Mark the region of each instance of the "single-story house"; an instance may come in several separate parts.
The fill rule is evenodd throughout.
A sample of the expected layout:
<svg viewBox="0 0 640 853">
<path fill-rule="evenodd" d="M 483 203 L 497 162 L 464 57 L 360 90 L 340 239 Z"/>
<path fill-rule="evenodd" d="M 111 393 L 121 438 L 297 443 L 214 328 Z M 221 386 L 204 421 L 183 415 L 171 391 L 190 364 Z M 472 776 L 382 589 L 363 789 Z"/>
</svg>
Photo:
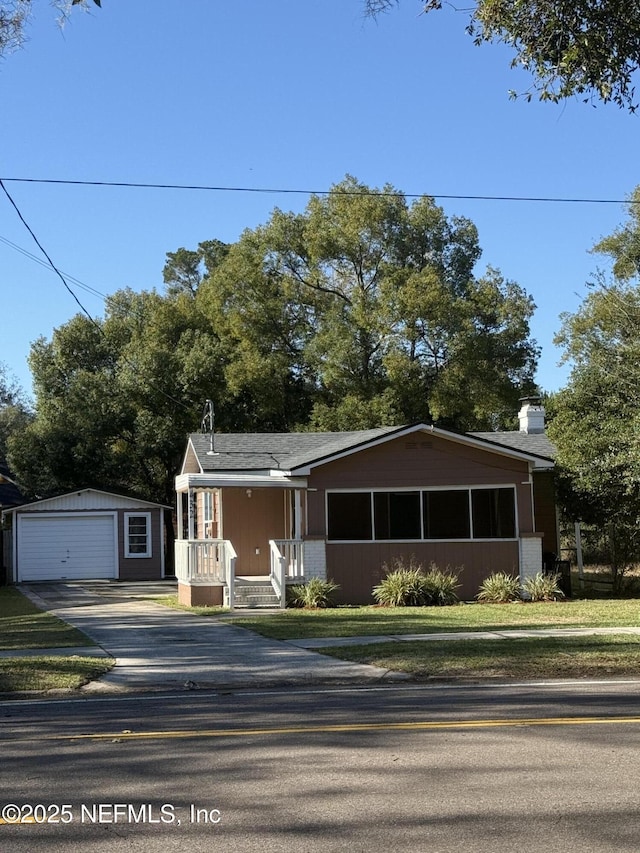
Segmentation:
<svg viewBox="0 0 640 853">
<path fill-rule="evenodd" d="M 553 488 L 554 449 L 544 431 L 544 410 L 539 401 L 527 399 L 521 408 L 519 431 L 459 434 L 425 424 L 335 433 L 239 434 L 191 434 L 176 485 L 178 500 L 178 528 L 175 549 L 180 601 L 189 604 L 237 603 L 238 582 L 267 581 L 282 607 L 287 582 L 301 582 L 313 577 L 331 579 L 341 586 L 336 600 L 342 603 L 371 603 L 373 586 L 385 575 L 385 567 L 399 557 L 460 571 L 460 598 L 472 600 L 485 576 L 500 570 L 525 578 L 542 570 L 544 552 L 558 553 L 558 528 Z"/>
<path fill-rule="evenodd" d="M 150 580 L 165 577 L 165 544 L 164 511 L 171 508 L 159 504 L 93 489 L 87 488 L 6 510 L 3 515 L 12 520 L 13 538 L 12 562 L 8 577 L 9 582 L 99 579 L 134 580 Z"/>
</svg>

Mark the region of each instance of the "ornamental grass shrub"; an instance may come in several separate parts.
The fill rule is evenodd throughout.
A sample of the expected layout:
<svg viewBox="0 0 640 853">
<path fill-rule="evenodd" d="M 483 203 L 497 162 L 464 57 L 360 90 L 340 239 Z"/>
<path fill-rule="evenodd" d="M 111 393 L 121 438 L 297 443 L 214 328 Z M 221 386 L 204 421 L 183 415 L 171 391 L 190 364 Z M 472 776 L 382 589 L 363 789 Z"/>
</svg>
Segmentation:
<svg viewBox="0 0 640 853">
<path fill-rule="evenodd" d="M 518 600 L 520 599 L 520 579 L 504 572 L 495 572 L 486 578 L 480 586 L 480 590 L 476 597 L 479 602 L 488 603 L 506 603 Z"/>
<path fill-rule="evenodd" d="M 341 587 L 332 580 L 323 580 L 319 578 L 311 578 L 307 583 L 291 586 L 288 590 L 288 605 L 292 607 L 305 608 L 327 608 L 335 606 L 332 596 Z"/>
<path fill-rule="evenodd" d="M 533 602 L 557 600 L 559 598 L 564 598 L 564 594 L 559 585 L 560 578 L 559 574 L 544 574 L 540 572 L 533 577 L 527 579 L 522 586 L 524 596 Z"/>
<path fill-rule="evenodd" d="M 426 574 L 422 565 L 416 562 L 414 557 L 410 558 L 408 566 L 401 557 L 395 560 L 391 566 L 382 564 L 386 575 L 371 591 L 377 603 L 384 606 L 426 606 L 433 605 L 440 606 L 453 604 L 457 602 L 458 575 L 451 572 L 448 568 L 443 571 L 432 562 Z"/>
</svg>

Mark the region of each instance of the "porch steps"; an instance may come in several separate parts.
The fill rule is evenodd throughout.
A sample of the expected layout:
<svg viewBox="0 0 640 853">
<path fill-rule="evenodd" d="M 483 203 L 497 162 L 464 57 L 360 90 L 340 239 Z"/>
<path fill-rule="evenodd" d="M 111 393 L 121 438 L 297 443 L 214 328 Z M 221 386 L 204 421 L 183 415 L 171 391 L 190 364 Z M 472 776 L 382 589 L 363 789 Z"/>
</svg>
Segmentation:
<svg viewBox="0 0 640 853">
<path fill-rule="evenodd" d="M 248 581 L 236 581 L 234 593 L 235 593 L 234 607 L 239 608 L 265 608 L 280 609 L 280 603 L 270 581 L 246 582 Z"/>
</svg>

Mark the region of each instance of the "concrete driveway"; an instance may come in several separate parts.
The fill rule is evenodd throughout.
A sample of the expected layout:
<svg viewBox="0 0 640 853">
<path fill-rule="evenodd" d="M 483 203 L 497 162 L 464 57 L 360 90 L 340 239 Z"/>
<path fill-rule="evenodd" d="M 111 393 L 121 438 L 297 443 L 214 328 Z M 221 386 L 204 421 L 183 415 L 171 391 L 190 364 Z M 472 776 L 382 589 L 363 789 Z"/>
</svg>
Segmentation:
<svg viewBox="0 0 640 853">
<path fill-rule="evenodd" d="M 143 583 L 88 581 L 21 585 L 20 589 L 37 604 L 85 633 L 117 661 L 111 672 L 89 685 L 88 689 L 120 691 L 134 690 L 211 688 L 354 683 L 370 683 L 404 676 L 370 666 L 341 661 L 279 641 L 264 638 L 218 617 L 197 616 L 188 612 L 173 610 L 151 601 L 150 597 L 173 594 L 177 586 L 170 581 Z"/>
</svg>

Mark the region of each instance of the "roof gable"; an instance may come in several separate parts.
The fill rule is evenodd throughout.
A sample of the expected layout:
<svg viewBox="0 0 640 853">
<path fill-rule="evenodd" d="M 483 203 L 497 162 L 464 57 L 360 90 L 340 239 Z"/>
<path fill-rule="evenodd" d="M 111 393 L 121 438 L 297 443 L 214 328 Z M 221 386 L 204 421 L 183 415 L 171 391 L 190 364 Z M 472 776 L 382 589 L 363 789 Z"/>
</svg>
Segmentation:
<svg viewBox="0 0 640 853">
<path fill-rule="evenodd" d="M 343 432 L 307 433 L 256 433 L 216 434 L 212 440 L 209 434 L 194 434 L 190 436 L 182 473 L 195 473 L 186 469 L 187 462 L 197 461 L 200 473 L 227 472 L 253 472 L 267 475 L 271 472 L 286 472 L 292 475 L 304 475 L 313 468 L 378 445 L 398 437 L 424 432 L 458 443 L 483 449 L 489 452 L 525 460 L 546 467 L 552 467 L 551 444 L 545 436 L 515 433 L 520 438 L 507 438 L 500 440 L 500 436 L 512 436 L 512 433 L 476 433 L 458 434 L 423 423 L 409 426 L 383 427 L 370 430 Z"/>
<path fill-rule="evenodd" d="M 21 511 L 62 510 L 73 510 L 77 509 L 88 510 L 146 508 L 171 508 L 164 505 L 139 499 L 89 488 L 86 488 L 34 502 L 5 511 L 9 514 L 17 509 Z"/>
</svg>

